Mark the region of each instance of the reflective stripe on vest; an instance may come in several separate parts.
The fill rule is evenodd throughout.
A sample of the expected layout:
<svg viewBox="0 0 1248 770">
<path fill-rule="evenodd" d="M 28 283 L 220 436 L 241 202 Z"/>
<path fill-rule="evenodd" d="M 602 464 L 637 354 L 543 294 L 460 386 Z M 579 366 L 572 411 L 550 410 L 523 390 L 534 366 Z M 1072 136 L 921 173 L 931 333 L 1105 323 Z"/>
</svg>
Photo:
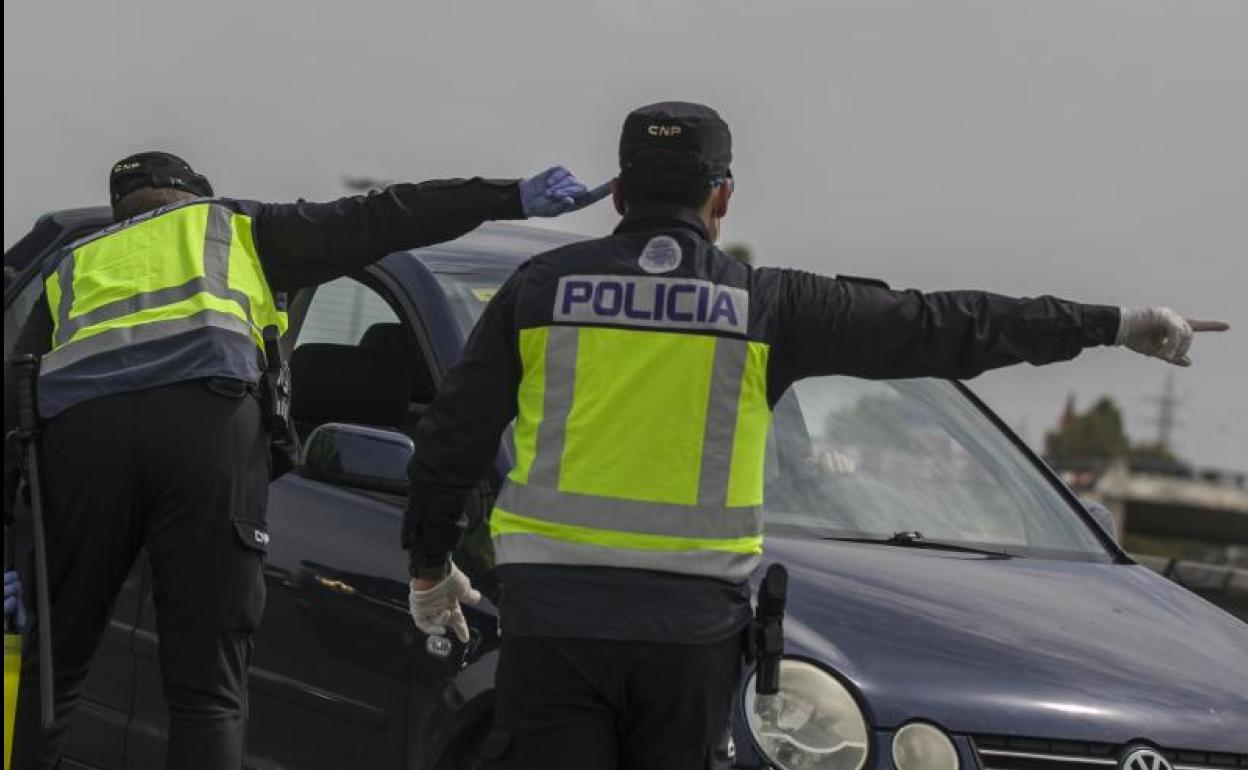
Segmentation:
<svg viewBox="0 0 1248 770">
<path fill-rule="evenodd" d="M 763 445 L 770 416 L 765 393 L 767 345 L 742 339 L 695 334 L 596 327 L 555 326 L 521 330 L 520 351 L 523 368 L 515 432 L 516 462 L 490 519 L 497 563 L 545 563 L 630 567 L 738 580 L 746 578 L 758 561 L 762 542 L 761 518 Z"/>
<path fill-rule="evenodd" d="M 52 350 L 43 359 L 41 373 L 50 375 L 93 356 L 151 343 L 196 329 L 213 328 L 240 335 L 240 344 L 263 351 L 263 328 L 274 325 L 284 332 L 287 317 L 276 309 L 252 240 L 250 218 L 218 203 L 199 200 L 177 206 L 74 245 L 44 282 L 50 307 L 53 311 Z"/>
</svg>

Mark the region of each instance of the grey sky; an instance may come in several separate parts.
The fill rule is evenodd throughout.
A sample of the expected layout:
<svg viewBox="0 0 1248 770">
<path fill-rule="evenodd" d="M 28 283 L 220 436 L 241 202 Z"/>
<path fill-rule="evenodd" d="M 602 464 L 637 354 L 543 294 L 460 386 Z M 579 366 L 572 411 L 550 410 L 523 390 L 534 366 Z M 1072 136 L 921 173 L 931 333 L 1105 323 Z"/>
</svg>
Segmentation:
<svg viewBox="0 0 1248 770">
<path fill-rule="evenodd" d="M 612 174 L 618 127 L 628 107 L 672 97 L 703 101 L 718 108 L 734 128 L 737 186 L 725 239 L 749 242 L 764 263 L 883 278 L 898 287 L 983 288 L 1014 294 L 1049 293 L 1106 304 L 1169 304 L 1188 314 L 1230 320 L 1234 332 L 1196 342 L 1194 369 L 1178 372 L 1178 390 L 1187 396 L 1179 448 L 1200 462 L 1248 469 L 1248 137 L 1248 8 L 1246 0 L 894 0 L 728 1 L 329 2 L 318 0 L 213 3 L 24 0 L 4 3 L 4 243 L 10 246 L 43 210 L 103 202 L 109 163 L 130 151 L 159 147 L 181 153 L 227 194 L 268 200 L 336 197 L 348 172 L 411 180 L 462 174 L 518 175 L 561 161 L 592 183 Z M 973 385 L 1034 443 L 1053 422 L 1070 390 L 1084 403 L 1111 392 L 1125 405 L 1132 433 L 1144 437 L 1167 366 L 1118 351 L 1092 351 L 1072 363 L 986 374 Z M 554 225 L 583 233 L 602 233 L 614 219 L 604 205 Z"/>
</svg>

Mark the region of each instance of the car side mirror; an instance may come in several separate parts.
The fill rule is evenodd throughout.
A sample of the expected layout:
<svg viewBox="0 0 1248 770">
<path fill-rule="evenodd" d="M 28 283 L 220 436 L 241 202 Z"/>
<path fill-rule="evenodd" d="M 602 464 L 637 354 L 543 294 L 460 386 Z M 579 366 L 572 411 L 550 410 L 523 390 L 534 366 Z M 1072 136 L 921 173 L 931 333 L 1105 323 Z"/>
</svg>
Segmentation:
<svg viewBox="0 0 1248 770">
<path fill-rule="evenodd" d="M 1117 531 L 1117 522 L 1113 513 L 1103 504 L 1094 500 L 1084 498 L 1082 501 L 1083 505 L 1092 516 L 1100 527 L 1106 532 L 1115 543 L 1119 542 Z"/>
<path fill-rule="evenodd" d="M 306 477 L 329 483 L 394 494 L 405 494 L 409 487 L 407 468 L 414 453 L 414 443 L 410 437 L 397 431 L 342 423 L 326 423 L 316 428 L 305 443 L 303 462 L 303 472 Z"/>
</svg>

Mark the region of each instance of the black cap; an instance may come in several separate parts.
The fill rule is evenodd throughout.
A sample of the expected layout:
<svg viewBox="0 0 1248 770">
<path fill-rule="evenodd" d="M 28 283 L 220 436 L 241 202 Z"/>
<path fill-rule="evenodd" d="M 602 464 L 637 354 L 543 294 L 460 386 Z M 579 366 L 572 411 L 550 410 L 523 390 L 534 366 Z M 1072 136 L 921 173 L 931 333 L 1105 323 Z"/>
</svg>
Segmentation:
<svg viewBox="0 0 1248 770">
<path fill-rule="evenodd" d="M 194 171 L 185 161 L 173 154 L 162 152 L 143 152 L 126 157 L 113 165 L 110 175 L 110 199 L 114 205 L 128 194 L 142 188 L 176 188 L 204 197 L 211 197 L 214 191 L 207 179 Z"/>
<path fill-rule="evenodd" d="M 687 169 L 694 175 L 713 180 L 730 176 L 731 152 L 731 136 L 728 126 L 715 110 L 700 104 L 685 102 L 661 102 L 636 109 L 627 116 L 621 133 L 619 155 L 621 173 L 653 169 L 664 171 Z"/>
</svg>

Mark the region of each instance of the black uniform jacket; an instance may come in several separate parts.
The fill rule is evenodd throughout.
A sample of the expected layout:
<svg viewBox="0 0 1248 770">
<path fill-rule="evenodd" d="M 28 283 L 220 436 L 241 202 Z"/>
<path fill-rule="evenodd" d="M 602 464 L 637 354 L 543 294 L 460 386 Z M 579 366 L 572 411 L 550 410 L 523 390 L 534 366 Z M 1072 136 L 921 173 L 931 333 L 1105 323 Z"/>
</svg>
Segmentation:
<svg viewBox="0 0 1248 770">
<path fill-rule="evenodd" d="M 430 181 L 414 184 L 398 184 L 368 195 L 347 197 L 328 203 L 267 204 L 247 202 L 247 208 L 255 212 L 253 222 L 255 244 L 269 285 L 275 291 L 290 291 L 323 283 L 362 268 L 395 251 L 439 243 L 459 237 L 488 220 L 523 218 L 517 181 L 474 178 Z M 16 339 L 13 354 L 44 354 L 51 348 L 52 320 L 45 296 L 41 295 Z M 10 511 L 17 483 L 18 460 L 6 443 L 4 467 L 6 513 Z M 5 366 L 5 433 L 15 424 L 14 389 L 9 381 L 11 370 Z"/>
<path fill-rule="evenodd" d="M 829 277 L 789 269 L 753 268 L 721 252 L 710 242 L 696 214 L 686 211 L 631 212 L 610 237 L 571 245 L 537 256 L 520 267 L 493 298 L 469 339 L 461 361 L 448 374 L 435 401 L 420 421 L 410 473 L 412 489 L 402 544 L 412 553 L 413 573 L 443 564 L 465 528 L 464 500 L 494 458 L 502 431 L 516 416 L 521 365 L 517 349 L 518 329 L 559 323 L 556 293 L 560 277 L 570 275 L 647 275 L 638 262 L 644 246 L 656 235 L 669 235 L 681 245 L 682 261 L 664 277 L 699 279 L 749 291 L 747 337 L 769 343 L 768 400 L 773 406 L 791 384 L 804 377 L 838 374 L 877 379 L 925 376 L 965 379 L 990 369 L 1023 362 L 1042 364 L 1071 359 L 1088 346 L 1113 344 L 1120 319 L 1116 307 L 1084 305 L 1048 297 L 1017 299 L 976 291 L 942 292 L 895 291 L 876 281 Z M 508 632 L 529 635 L 706 642 L 724 638 L 748 621 L 748 589 L 712 580 L 630 570 L 511 565 L 500 569 L 503 586 L 502 624 Z"/>
</svg>

